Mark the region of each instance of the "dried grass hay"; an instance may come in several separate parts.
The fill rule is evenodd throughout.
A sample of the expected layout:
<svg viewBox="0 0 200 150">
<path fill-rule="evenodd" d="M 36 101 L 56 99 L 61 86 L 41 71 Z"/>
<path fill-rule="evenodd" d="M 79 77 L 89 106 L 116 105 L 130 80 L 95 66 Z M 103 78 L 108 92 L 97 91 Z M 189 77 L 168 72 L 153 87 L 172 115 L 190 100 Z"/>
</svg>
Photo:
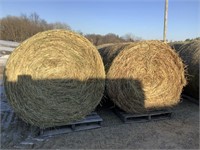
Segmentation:
<svg viewBox="0 0 200 150">
<path fill-rule="evenodd" d="M 189 95 L 193 97 L 198 99 L 199 101 L 199 68 L 200 50 L 200 40 L 195 40 L 185 44 L 178 49 L 180 50 L 178 50 L 181 57 L 184 61 L 187 66 L 189 76 L 188 77 L 188 84 L 185 88 L 184 91 Z"/>
<path fill-rule="evenodd" d="M 186 43 L 188 42 L 179 41 L 181 42 L 173 42 L 168 44 L 171 46 L 172 50 L 173 48 L 177 53 L 179 49 L 179 48 Z"/>
<path fill-rule="evenodd" d="M 7 97 L 15 112 L 25 121 L 33 125 L 43 128 L 67 124 L 73 121 L 83 118 L 92 111 L 93 111 L 100 101 L 104 91 L 105 73 L 102 60 L 96 48 L 85 38 L 73 32 L 65 30 L 51 30 L 43 32 L 37 34 L 22 43 L 13 51 L 6 64 L 4 76 L 4 84 Z"/>
<path fill-rule="evenodd" d="M 179 58 L 178 54 L 173 51 L 168 45 L 162 42 L 156 41 L 143 41 L 139 42 L 130 44 L 117 44 L 113 46 L 105 47 L 99 50 L 103 58 L 107 74 L 106 85 L 106 93 L 115 104 L 122 109 L 127 112 L 134 113 L 140 113 L 145 112 L 151 110 L 161 109 L 171 107 L 179 103 L 180 99 L 180 95 L 183 87 L 186 83 L 184 72 L 184 66 L 181 59 Z"/>
</svg>

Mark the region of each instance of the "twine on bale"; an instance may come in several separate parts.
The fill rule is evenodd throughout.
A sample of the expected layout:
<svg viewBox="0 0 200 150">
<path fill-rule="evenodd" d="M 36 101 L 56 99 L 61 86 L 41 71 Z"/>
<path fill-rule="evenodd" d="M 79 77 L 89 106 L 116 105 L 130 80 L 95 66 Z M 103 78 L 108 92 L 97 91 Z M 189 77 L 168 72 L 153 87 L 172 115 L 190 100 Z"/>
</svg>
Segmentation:
<svg viewBox="0 0 200 150">
<path fill-rule="evenodd" d="M 168 45 L 162 42 L 158 41 L 143 41 L 130 44 L 125 44 L 105 47 L 99 50 L 103 58 L 107 74 L 106 83 L 106 93 L 115 104 L 122 109 L 127 112 L 132 113 L 142 113 L 147 111 L 171 107 L 179 103 L 180 99 L 180 95 L 182 91 L 182 87 L 186 85 L 186 81 L 184 71 L 184 66 L 181 59 L 179 57 Z"/>
<path fill-rule="evenodd" d="M 200 50 L 200 40 L 193 40 L 193 41 L 186 43 L 180 47 L 177 51 L 179 52 L 180 56 L 184 61 L 187 66 L 188 74 L 189 74 L 188 79 L 188 85 L 185 87 L 184 92 L 189 95 L 199 100 L 199 68 Z"/>
<path fill-rule="evenodd" d="M 28 39 L 21 44 L 13 51 L 8 60 L 5 68 L 4 77 L 4 84 L 7 97 L 11 105 L 20 118 L 31 124 L 43 128 L 64 125 L 85 117 L 88 114 L 93 111 L 100 101 L 104 91 L 105 77 L 105 73 L 102 60 L 96 48 L 85 38 L 73 32 L 65 30 L 51 30 L 49 31 L 41 32 Z"/>
</svg>

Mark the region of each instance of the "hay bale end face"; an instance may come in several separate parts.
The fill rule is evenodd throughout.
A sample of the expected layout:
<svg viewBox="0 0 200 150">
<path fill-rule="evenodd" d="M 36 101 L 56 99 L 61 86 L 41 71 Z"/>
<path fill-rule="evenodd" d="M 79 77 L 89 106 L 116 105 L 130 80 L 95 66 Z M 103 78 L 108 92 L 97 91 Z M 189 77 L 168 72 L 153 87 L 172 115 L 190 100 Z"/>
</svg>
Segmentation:
<svg viewBox="0 0 200 150">
<path fill-rule="evenodd" d="M 99 50 L 101 54 L 104 59 L 104 64 L 107 71 L 106 88 L 106 93 L 115 104 L 122 109 L 127 112 L 134 113 L 140 113 L 145 112 L 151 110 L 161 109 L 171 107 L 179 103 L 180 99 L 180 95 L 183 87 L 186 83 L 184 72 L 184 66 L 181 59 L 179 57 L 167 44 L 157 41 L 144 41 L 130 44 L 110 46 Z"/>
<path fill-rule="evenodd" d="M 26 40 L 16 48 L 10 56 L 5 67 L 4 78 L 4 84 L 7 97 L 10 104 L 21 119 L 33 125 L 43 128 L 61 125 L 65 125 L 73 121 L 83 118 L 92 111 L 93 111 L 100 101 L 103 95 L 104 90 L 105 74 L 103 63 L 100 55 L 95 47 L 85 38 L 73 32 L 64 30 L 51 30 L 49 31 L 41 32 Z"/>
<path fill-rule="evenodd" d="M 178 50 L 180 56 L 183 60 L 187 66 L 188 74 L 188 85 L 184 88 L 184 92 L 188 95 L 189 95 L 199 100 L 199 68 L 200 50 L 200 40 L 195 40 L 190 42 L 189 42 L 181 46 Z"/>
</svg>

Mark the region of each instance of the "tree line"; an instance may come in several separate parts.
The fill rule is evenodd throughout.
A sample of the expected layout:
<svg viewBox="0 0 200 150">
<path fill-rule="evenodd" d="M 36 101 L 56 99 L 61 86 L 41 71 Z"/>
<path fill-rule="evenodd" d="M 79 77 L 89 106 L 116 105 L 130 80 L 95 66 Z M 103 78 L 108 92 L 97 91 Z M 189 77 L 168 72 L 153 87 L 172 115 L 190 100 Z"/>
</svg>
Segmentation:
<svg viewBox="0 0 200 150">
<path fill-rule="evenodd" d="M 70 29 L 70 25 L 69 27 L 67 24 L 59 22 L 53 23 L 48 23 L 43 19 L 40 18 L 38 14 L 34 13 L 33 13 L 29 16 L 23 14 L 20 16 L 8 16 L 1 19 L 0 20 L 0 39 L 5 40 L 20 42 L 21 42 L 34 35 L 39 32 L 48 30 L 53 29 Z"/>
<path fill-rule="evenodd" d="M 32 14 L 28 16 L 24 14 L 20 16 L 8 16 L 0 19 L 0 39 L 3 40 L 21 42 L 34 35 L 39 32 L 40 32 L 53 29 L 63 29 L 72 30 L 70 26 L 68 24 L 59 22 L 52 23 L 48 23 L 43 19 L 40 18 L 38 14 L 34 13 L 32 13 Z M 105 35 L 93 34 L 87 34 L 83 35 L 84 34 L 83 33 L 79 31 L 79 33 L 86 37 L 87 39 L 97 46 L 98 45 L 109 43 L 113 43 L 130 42 L 141 40 L 141 38 L 139 38 L 130 33 L 127 34 L 121 37 L 113 33 L 109 33 Z"/>
<path fill-rule="evenodd" d="M 117 35 L 113 33 L 109 33 L 105 35 L 93 34 L 86 34 L 85 37 L 96 46 L 109 43 L 117 43 L 128 42 L 132 42 L 141 40 L 141 38 L 137 37 L 130 33 L 123 35 L 125 36 L 120 37 Z"/>
</svg>

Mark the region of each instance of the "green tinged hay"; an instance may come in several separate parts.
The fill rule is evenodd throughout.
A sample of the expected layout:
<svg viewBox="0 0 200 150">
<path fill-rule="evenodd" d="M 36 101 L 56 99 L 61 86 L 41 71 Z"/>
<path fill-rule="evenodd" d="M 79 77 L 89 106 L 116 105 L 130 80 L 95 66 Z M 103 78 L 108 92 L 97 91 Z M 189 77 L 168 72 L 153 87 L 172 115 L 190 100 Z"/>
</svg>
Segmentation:
<svg viewBox="0 0 200 150">
<path fill-rule="evenodd" d="M 127 112 L 132 113 L 142 113 L 147 111 L 161 109 L 176 106 L 180 101 L 180 96 L 183 87 L 186 83 L 184 68 L 182 61 L 179 57 L 168 45 L 162 42 L 156 41 L 144 41 L 140 42 L 124 44 L 118 44 L 106 47 L 100 48 L 99 51 L 103 59 L 106 70 L 107 75 L 106 80 L 106 93 L 115 104 L 122 109 Z"/>
<path fill-rule="evenodd" d="M 51 30 L 49 31 L 41 32 L 28 39 L 22 43 L 13 51 L 8 60 L 5 68 L 4 77 L 4 81 L 5 91 L 9 102 L 19 117 L 28 123 L 43 128 L 64 125 L 85 117 L 89 113 L 94 110 L 99 103 L 103 95 L 105 80 L 105 73 L 102 60 L 96 48 L 85 38 L 73 32 L 65 30 Z"/>
</svg>

